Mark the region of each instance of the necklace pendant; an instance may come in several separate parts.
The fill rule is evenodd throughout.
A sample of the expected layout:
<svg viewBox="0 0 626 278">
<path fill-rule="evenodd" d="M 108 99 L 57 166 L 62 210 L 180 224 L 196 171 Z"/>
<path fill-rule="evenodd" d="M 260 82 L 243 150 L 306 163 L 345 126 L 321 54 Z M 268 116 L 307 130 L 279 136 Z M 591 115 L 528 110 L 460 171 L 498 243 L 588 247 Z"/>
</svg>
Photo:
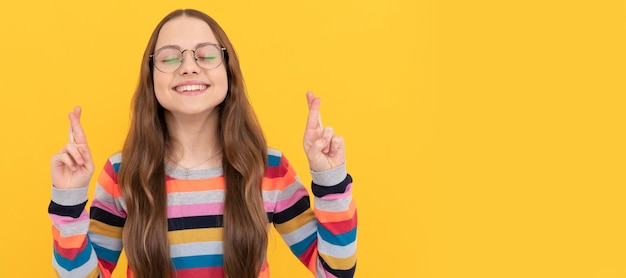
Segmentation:
<svg viewBox="0 0 626 278">
<path fill-rule="evenodd" d="M 185 171 L 184 175 L 185 177 L 189 177 L 190 175 L 189 171 Z"/>
</svg>

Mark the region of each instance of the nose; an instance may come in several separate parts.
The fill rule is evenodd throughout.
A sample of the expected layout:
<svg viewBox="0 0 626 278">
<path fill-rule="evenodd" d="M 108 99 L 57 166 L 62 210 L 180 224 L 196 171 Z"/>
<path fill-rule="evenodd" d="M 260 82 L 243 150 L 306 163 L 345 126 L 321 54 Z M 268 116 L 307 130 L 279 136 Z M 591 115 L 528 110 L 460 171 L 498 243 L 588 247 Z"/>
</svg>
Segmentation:
<svg viewBox="0 0 626 278">
<path fill-rule="evenodd" d="M 200 70 L 200 69 L 196 61 L 195 55 L 195 51 L 187 49 L 182 52 L 183 58 L 182 63 L 179 69 L 179 74 L 183 75 L 188 74 L 197 74 Z"/>
</svg>

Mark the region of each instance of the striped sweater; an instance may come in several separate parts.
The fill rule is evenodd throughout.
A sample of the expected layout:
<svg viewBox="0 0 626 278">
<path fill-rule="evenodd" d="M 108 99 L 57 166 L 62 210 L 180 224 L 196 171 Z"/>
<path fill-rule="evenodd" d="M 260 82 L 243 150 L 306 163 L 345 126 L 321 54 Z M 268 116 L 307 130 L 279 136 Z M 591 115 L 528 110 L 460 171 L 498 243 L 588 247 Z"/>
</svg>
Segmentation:
<svg viewBox="0 0 626 278">
<path fill-rule="evenodd" d="M 295 256 L 317 277 L 353 277 L 356 266 L 356 240 L 357 218 L 355 205 L 351 195 L 352 179 L 346 171 L 345 165 L 325 172 L 312 172 L 312 190 L 314 197 L 314 208 L 311 208 L 308 192 L 285 157 L 278 151 L 270 149 L 268 163 L 262 184 L 264 204 L 270 222 L 288 245 Z M 108 159 L 97 181 L 94 198 L 88 214 L 85 208 L 87 203 L 88 188 L 72 189 L 58 189 L 53 187 L 49 213 L 53 223 L 53 266 L 60 277 L 110 277 L 116 265 L 122 249 L 122 232 L 126 215 L 126 207 L 117 179 L 122 154 L 116 154 Z M 167 166 L 166 186 L 168 206 L 168 234 L 171 258 L 177 277 L 223 277 L 222 225 L 224 193 L 225 185 L 221 167 L 203 170 L 193 170 L 187 175 L 181 170 Z M 269 277 L 269 266 L 265 260 L 260 277 Z M 132 271 L 127 267 L 127 275 L 132 278 Z"/>
</svg>

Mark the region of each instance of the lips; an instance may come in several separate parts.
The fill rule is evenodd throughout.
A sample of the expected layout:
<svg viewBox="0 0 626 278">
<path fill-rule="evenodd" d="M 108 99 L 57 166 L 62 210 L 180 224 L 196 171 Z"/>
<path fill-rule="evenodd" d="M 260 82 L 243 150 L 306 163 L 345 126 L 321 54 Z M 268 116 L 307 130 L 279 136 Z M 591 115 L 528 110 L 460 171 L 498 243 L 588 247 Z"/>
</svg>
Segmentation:
<svg viewBox="0 0 626 278">
<path fill-rule="evenodd" d="M 180 93 L 193 92 L 206 90 L 209 86 L 205 84 L 187 84 L 185 85 L 180 85 L 173 88 L 176 91 Z"/>
</svg>

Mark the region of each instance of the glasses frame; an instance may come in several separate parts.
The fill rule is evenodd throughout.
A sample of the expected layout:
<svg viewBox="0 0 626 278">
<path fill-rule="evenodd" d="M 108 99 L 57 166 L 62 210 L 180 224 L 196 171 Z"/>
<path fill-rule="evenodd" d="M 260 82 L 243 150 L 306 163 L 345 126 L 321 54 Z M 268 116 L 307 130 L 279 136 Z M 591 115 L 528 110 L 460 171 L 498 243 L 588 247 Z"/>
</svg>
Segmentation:
<svg viewBox="0 0 626 278">
<path fill-rule="evenodd" d="M 193 49 L 185 49 L 181 50 L 180 48 L 173 46 L 166 46 L 159 49 L 150 54 L 149 57 L 154 67 L 159 71 L 165 73 L 170 73 L 178 71 L 182 65 L 185 61 L 185 51 L 192 51 L 193 58 L 197 66 L 203 69 L 207 70 L 211 70 L 216 68 L 223 64 L 227 53 L 227 49 L 218 44 L 212 43 L 204 43 L 198 45 Z M 178 50 L 181 54 L 181 59 L 179 64 L 177 68 L 171 71 L 165 71 L 159 68 L 155 60 L 156 57 L 159 52 L 166 49 L 173 49 Z M 204 67 L 198 63 L 198 57 L 196 56 L 196 52 L 199 48 L 204 47 L 210 45 L 216 47 L 220 52 L 221 56 L 221 60 L 219 64 L 212 68 L 208 68 Z"/>
</svg>

